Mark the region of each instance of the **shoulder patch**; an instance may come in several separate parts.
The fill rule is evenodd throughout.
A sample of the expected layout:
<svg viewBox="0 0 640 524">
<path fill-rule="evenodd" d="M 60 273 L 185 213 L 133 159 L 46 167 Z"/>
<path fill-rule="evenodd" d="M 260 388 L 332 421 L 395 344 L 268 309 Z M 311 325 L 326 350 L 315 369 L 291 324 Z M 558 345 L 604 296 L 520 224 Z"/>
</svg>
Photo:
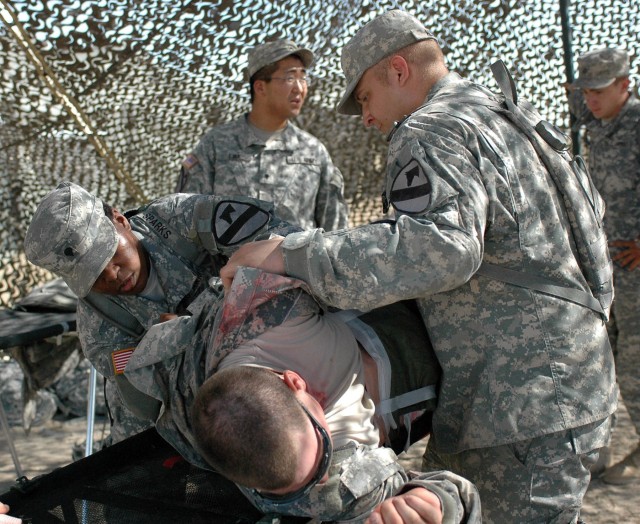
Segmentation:
<svg viewBox="0 0 640 524">
<path fill-rule="evenodd" d="M 255 205 L 247 203 L 227 200 L 219 203 L 216 207 L 214 213 L 212 227 L 216 240 L 219 245 L 228 246 L 236 245 L 257 234 L 269 222 L 269 214 Z"/>
<path fill-rule="evenodd" d="M 389 196 L 389 201 L 394 208 L 401 213 L 412 214 L 420 213 L 425 211 L 430 203 L 431 199 L 431 185 L 421 166 L 417 160 L 413 158 L 396 173 L 391 186 L 391 190 Z"/>
<path fill-rule="evenodd" d="M 197 157 L 194 154 L 190 154 L 183 160 L 182 165 L 184 169 L 188 170 L 192 168 L 199 163 L 199 161 Z"/>
</svg>

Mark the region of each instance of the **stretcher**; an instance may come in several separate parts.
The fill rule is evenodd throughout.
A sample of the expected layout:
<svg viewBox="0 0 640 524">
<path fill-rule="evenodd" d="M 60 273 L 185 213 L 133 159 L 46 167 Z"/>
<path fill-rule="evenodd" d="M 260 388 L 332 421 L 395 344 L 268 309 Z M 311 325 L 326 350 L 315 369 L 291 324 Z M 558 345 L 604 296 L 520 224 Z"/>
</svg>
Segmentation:
<svg viewBox="0 0 640 524">
<path fill-rule="evenodd" d="M 84 458 L 44 475 L 29 480 L 23 475 L 7 424 L 6 432 L 19 480 L 8 490 L 0 496 L 0 500 L 11 507 L 10 515 L 23 518 L 23 524 L 71 523 L 76 524 L 121 524 L 129 522 L 138 524 L 191 523 L 242 524 L 261 522 L 272 524 L 300 524 L 309 520 L 304 518 L 264 516 L 246 499 L 234 484 L 216 473 L 198 468 L 185 461 L 153 428 L 94 453 L 92 447 L 95 393 L 95 369 L 92 367 L 92 376 L 89 382 L 87 443 Z M 35 290 L 17 304 L 15 309 L 0 311 L 0 349 L 16 348 L 75 331 L 77 299 L 60 279 Z"/>
<path fill-rule="evenodd" d="M 14 352 L 47 339 L 74 332 L 76 328 L 76 313 L 77 299 L 61 279 L 57 279 L 36 288 L 26 296 L 16 302 L 14 308 L 0 310 L 0 349 L 5 350 L 13 349 Z M 7 416 L 0 398 L 0 425 L 7 440 L 18 478 L 24 476 L 11 434 Z M 44 374 L 40 373 L 36 380 L 31 380 L 30 383 L 46 382 L 48 373 L 52 381 L 57 370 L 53 368 L 52 373 L 44 370 Z M 48 361 L 50 367 L 56 367 L 60 359 Z M 38 362 L 33 362 L 32 370 L 38 368 Z M 28 371 L 21 361 L 22 368 L 26 375 Z M 20 354 L 25 360 L 27 356 Z"/>
<path fill-rule="evenodd" d="M 246 524 L 257 522 L 291 524 L 309 522 L 306 518 L 285 517 L 281 518 L 266 517 L 253 507 L 234 484 L 216 473 L 198 468 L 187 462 L 152 428 L 52 472 L 27 481 L 19 482 L 0 496 L 0 500 L 11 507 L 10 515 L 23 518 L 23 524 L 73 523 L 102 524 L 160 524 L 191 523 Z"/>
</svg>

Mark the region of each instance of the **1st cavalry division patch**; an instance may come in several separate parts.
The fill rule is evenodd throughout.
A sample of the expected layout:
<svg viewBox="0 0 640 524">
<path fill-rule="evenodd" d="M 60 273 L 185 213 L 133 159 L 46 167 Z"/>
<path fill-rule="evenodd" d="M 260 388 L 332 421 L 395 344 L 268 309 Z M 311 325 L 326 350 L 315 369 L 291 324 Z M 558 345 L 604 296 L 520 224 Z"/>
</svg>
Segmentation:
<svg viewBox="0 0 640 524">
<path fill-rule="evenodd" d="M 431 186 L 429 181 L 417 160 L 412 158 L 405 166 L 401 168 L 394 178 L 389 196 L 389 201 L 394 208 L 399 212 L 407 214 L 418 214 L 423 212 L 427 209 L 431 199 Z"/>
<path fill-rule="evenodd" d="M 256 234 L 269 220 L 269 214 L 254 205 L 235 201 L 224 201 L 217 205 L 215 211 L 213 228 L 216 239 L 220 245 L 231 246 L 241 243 L 246 239 Z"/>
</svg>

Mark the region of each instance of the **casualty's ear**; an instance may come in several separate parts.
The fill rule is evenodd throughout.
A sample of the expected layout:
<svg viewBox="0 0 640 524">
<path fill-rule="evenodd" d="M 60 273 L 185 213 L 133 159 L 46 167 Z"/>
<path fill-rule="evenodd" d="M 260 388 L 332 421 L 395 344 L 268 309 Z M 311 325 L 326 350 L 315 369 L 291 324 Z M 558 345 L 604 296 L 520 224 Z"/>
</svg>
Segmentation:
<svg viewBox="0 0 640 524">
<path fill-rule="evenodd" d="M 285 385 L 294 392 L 299 391 L 307 391 L 307 387 L 306 382 L 300 375 L 293 371 L 289 370 L 285 370 L 283 373 L 283 378 Z"/>
</svg>

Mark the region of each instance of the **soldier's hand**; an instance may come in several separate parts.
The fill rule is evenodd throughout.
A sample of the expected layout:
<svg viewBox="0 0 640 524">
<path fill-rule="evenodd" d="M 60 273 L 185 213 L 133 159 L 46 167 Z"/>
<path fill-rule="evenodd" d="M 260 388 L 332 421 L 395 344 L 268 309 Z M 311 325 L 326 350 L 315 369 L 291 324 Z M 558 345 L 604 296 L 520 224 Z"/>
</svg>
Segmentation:
<svg viewBox="0 0 640 524">
<path fill-rule="evenodd" d="M 18 518 L 7 515 L 10 509 L 8 505 L 6 505 L 0 502 L 0 524 L 22 524 L 22 519 Z"/>
<path fill-rule="evenodd" d="M 443 518 L 440 500 L 434 493 L 424 488 L 416 487 L 402 494 L 389 498 L 377 506 L 364 524 L 441 524 Z"/>
<path fill-rule="evenodd" d="M 629 241 L 617 240 L 609 243 L 610 247 L 621 248 L 612 258 L 613 261 L 618 263 L 623 267 L 631 271 L 640 266 L 640 246 L 633 240 Z"/>
<path fill-rule="evenodd" d="M 159 319 L 159 323 L 161 323 L 174 319 L 178 317 L 178 315 L 174 313 L 161 313 Z"/>
<path fill-rule="evenodd" d="M 220 276 L 226 292 L 229 290 L 237 269 L 241 266 L 259 268 L 270 273 L 285 275 L 285 268 L 281 245 L 285 237 L 275 236 L 267 240 L 256 241 L 241 246 L 229 259 L 227 263 L 220 271 Z"/>
</svg>

